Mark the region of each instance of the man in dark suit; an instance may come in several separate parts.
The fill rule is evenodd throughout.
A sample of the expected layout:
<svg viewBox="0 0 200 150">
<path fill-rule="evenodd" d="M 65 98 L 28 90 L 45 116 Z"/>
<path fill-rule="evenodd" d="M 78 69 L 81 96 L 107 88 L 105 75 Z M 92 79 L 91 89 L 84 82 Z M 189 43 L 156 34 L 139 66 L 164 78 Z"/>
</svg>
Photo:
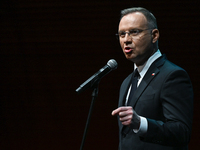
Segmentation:
<svg viewBox="0 0 200 150">
<path fill-rule="evenodd" d="M 112 115 L 118 115 L 119 133 L 119 150 L 187 150 L 191 134 L 193 114 L 193 91 L 191 82 L 189 77 L 185 70 L 172 63 L 162 54 L 158 48 L 159 31 L 157 27 L 156 19 L 152 13 L 143 8 L 130 8 L 122 11 L 117 35 L 122 49 L 126 58 L 134 63 L 134 73 L 131 73 L 123 82 L 120 89 L 118 108 L 112 111 Z M 133 88 L 135 84 L 136 89 Z"/>
</svg>

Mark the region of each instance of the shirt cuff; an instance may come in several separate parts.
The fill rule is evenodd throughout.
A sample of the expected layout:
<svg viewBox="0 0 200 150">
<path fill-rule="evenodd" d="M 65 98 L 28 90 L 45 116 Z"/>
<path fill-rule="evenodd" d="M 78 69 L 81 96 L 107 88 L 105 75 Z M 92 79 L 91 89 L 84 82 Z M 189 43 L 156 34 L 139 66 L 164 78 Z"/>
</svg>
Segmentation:
<svg viewBox="0 0 200 150">
<path fill-rule="evenodd" d="M 140 117 L 140 125 L 139 130 L 135 129 L 133 129 L 134 133 L 136 133 L 140 135 L 142 135 L 146 133 L 148 128 L 148 126 L 147 119 L 141 116 Z"/>
</svg>

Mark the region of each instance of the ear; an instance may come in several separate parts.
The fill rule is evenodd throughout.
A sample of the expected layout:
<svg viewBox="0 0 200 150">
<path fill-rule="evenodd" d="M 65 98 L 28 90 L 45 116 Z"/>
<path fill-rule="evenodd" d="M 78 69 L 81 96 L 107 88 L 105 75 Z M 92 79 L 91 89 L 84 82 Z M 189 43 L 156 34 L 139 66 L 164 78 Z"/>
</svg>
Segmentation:
<svg viewBox="0 0 200 150">
<path fill-rule="evenodd" d="M 159 37 L 159 30 L 157 29 L 153 29 L 152 32 L 152 43 L 156 43 L 158 41 Z"/>
</svg>

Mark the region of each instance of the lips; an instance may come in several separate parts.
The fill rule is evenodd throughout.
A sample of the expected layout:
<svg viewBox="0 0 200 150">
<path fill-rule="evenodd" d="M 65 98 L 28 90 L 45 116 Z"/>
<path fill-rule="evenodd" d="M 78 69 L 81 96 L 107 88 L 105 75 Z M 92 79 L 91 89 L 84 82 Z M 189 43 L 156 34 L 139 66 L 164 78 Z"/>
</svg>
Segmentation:
<svg viewBox="0 0 200 150">
<path fill-rule="evenodd" d="M 133 49 L 130 47 L 125 47 L 124 50 L 124 52 L 128 54 L 129 53 L 131 53 Z"/>
</svg>

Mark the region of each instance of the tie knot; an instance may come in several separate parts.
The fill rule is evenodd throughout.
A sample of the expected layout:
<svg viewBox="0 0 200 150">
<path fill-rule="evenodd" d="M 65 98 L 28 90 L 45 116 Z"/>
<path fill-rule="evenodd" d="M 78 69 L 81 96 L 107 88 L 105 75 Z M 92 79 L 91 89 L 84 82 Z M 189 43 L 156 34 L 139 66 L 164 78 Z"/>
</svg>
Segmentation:
<svg viewBox="0 0 200 150">
<path fill-rule="evenodd" d="M 137 68 L 136 68 L 134 72 L 134 76 L 133 74 L 134 77 L 139 77 L 140 75 Z"/>
</svg>

